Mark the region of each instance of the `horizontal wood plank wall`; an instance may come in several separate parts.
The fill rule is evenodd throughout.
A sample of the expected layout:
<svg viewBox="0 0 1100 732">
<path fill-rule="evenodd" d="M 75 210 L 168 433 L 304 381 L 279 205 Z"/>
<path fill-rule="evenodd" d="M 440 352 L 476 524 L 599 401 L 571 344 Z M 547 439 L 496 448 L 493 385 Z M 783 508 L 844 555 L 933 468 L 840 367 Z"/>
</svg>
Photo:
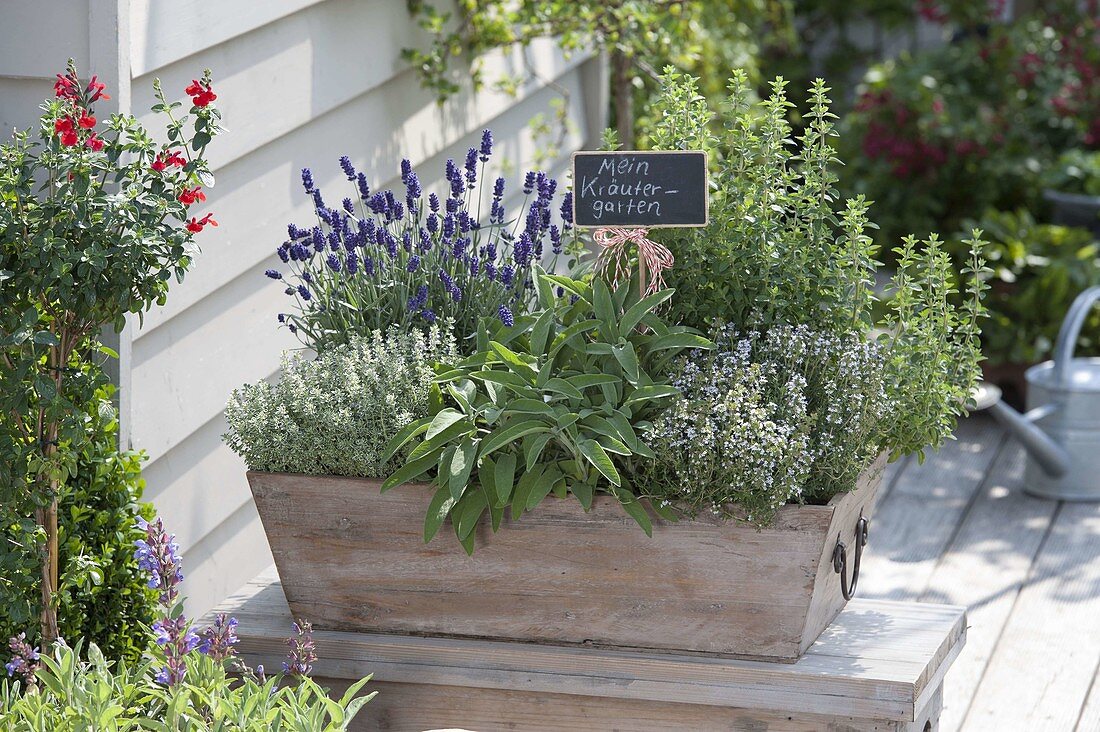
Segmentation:
<svg viewBox="0 0 1100 732">
<path fill-rule="evenodd" d="M 527 57 L 542 81 L 524 86 L 514 98 L 487 88 L 475 98 L 463 94 L 440 109 L 400 59 L 400 49 L 423 40 L 402 3 L 379 0 L 276 0 L 258 5 L 192 0 L 172 3 L 133 0 L 130 17 L 133 110 L 147 122 L 154 76 L 175 94 L 205 67 L 212 68 L 227 133 L 211 150 L 217 182 L 200 214 L 212 211 L 222 225 L 198 236 L 202 251 L 184 285 L 174 287 L 166 306 L 150 313 L 133 337 L 133 444 L 148 451 L 147 493 L 178 537 L 184 554 L 190 610 L 201 613 L 272 561 L 245 479 L 243 463 L 221 444 L 224 405 L 233 387 L 277 375 L 281 352 L 298 344 L 274 322 L 286 299 L 281 287 L 262 276 L 263 269 L 279 264 L 273 253 L 290 221 L 310 222 L 313 209 L 300 189 L 299 170 L 308 165 L 331 204 L 351 193 L 336 161 L 346 153 L 376 186 L 394 184 L 400 158 L 408 155 L 427 184 L 437 179 L 446 157 L 458 157 L 477 142 L 482 127 L 491 127 L 498 141 L 497 160 L 507 159 L 518 171 L 529 165 L 536 148 L 526 125 L 535 114 L 548 112 L 557 92 L 545 85 L 549 80 L 569 90 L 571 127 L 561 158 L 550 167 L 560 176 L 567 170 L 567 152 L 582 145 L 598 125 L 599 62 L 580 55 L 565 59 L 552 42 L 534 44 Z M 519 53 L 500 54 L 489 64 L 490 76 L 519 73 L 525 60 Z"/>
<path fill-rule="evenodd" d="M 24 129 L 35 126 L 41 102 L 53 94 L 54 75 L 64 71 L 67 60 L 72 57 L 82 72 L 87 72 L 89 53 L 89 19 L 88 0 L 6 0 L 0 4 L 0 139 L 8 140 L 13 129 Z"/>
</svg>

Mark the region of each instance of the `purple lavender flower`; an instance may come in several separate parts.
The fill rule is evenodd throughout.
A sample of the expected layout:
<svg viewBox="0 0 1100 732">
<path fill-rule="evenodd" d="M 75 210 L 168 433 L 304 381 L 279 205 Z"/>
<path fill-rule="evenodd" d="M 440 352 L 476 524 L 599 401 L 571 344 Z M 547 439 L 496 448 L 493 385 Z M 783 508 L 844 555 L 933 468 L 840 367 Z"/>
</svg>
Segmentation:
<svg viewBox="0 0 1100 732">
<path fill-rule="evenodd" d="M 560 210 L 561 218 L 566 225 L 572 225 L 573 221 L 573 194 L 571 190 L 564 195 Z"/>
<path fill-rule="evenodd" d="M 470 148 L 467 154 L 465 163 L 467 187 L 472 190 L 475 186 L 477 178 L 478 149 Z"/>
<path fill-rule="evenodd" d="M 283 672 L 290 675 L 302 677 L 308 676 L 312 670 L 312 665 L 317 659 L 314 642 L 312 638 L 312 625 L 307 622 L 294 623 L 295 637 L 287 638 L 287 644 L 291 649 L 287 656 L 287 660 L 283 664 Z"/>
<path fill-rule="evenodd" d="M 561 230 L 555 225 L 551 225 L 549 228 L 549 235 L 552 246 L 552 250 L 554 254 L 560 254 L 562 250 Z"/>
<path fill-rule="evenodd" d="M 400 170 L 402 183 L 407 184 L 409 177 L 413 174 L 411 161 L 407 158 L 400 161 Z"/>
<path fill-rule="evenodd" d="M 303 285 L 299 285 L 297 288 L 298 293 L 304 301 L 309 302 L 312 298 L 310 291 Z"/>
<path fill-rule="evenodd" d="M 503 325 L 507 327 L 514 327 L 514 317 L 512 312 L 509 308 L 502 304 L 498 307 L 498 316 Z"/>
<path fill-rule="evenodd" d="M 451 214 L 455 214 L 460 208 L 462 204 L 462 200 L 459 198 L 450 198 L 446 200 L 445 209 L 446 213 Z"/>
<path fill-rule="evenodd" d="M 277 316 L 277 320 L 280 324 L 284 324 L 286 321 L 286 314 L 280 312 Z"/>
<path fill-rule="evenodd" d="M 366 175 L 360 172 L 356 177 L 357 186 L 361 199 L 365 201 L 370 197 L 370 189 Z"/>
<path fill-rule="evenodd" d="M 350 274 L 355 274 L 358 269 L 358 255 L 353 251 L 347 254 L 346 261 L 346 271 Z"/>
<path fill-rule="evenodd" d="M 349 213 L 349 214 L 354 212 L 354 206 L 352 201 L 350 197 L 345 197 L 342 201 L 342 206 L 345 212 Z"/>
<path fill-rule="evenodd" d="M 314 280 L 310 272 L 308 271 L 302 271 L 301 278 L 307 283 L 312 284 Z"/>
<path fill-rule="evenodd" d="M 9 648 L 13 654 L 11 659 L 4 665 L 9 677 L 17 674 L 22 677 L 25 684 L 30 685 L 34 683 L 36 672 L 39 666 L 40 656 L 39 652 L 27 642 L 25 632 L 21 632 L 18 636 L 10 638 L 8 642 Z"/>
<path fill-rule="evenodd" d="M 391 210 L 392 218 L 395 220 L 399 220 L 403 218 L 405 213 L 404 207 L 401 202 L 396 202 Z"/>
<path fill-rule="evenodd" d="M 426 222 L 428 231 L 433 234 L 439 230 L 439 218 L 437 213 L 431 213 L 427 218 Z"/>
<path fill-rule="evenodd" d="M 342 156 L 339 160 L 340 165 L 347 178 L 348 181 L 352 181 L 356 179 L 356 172 L 349 157 L 347 156 Z"/>
<path fill-rule="evenodd" d="M 335 231 L 331 231 L 327 236 L 327 240 L 328 246 L 331 251 L 339 251 L 341 247 L 341 243 L 339 233 Z"/>
<path fill-rule="evenodd" d="M 406 230 L 402 235 L 402 247 L 406 253 L 411 253 L 412 249 L 412 236 L 410 231 Z"/>
<path fill-rule="evenodd" d="M 410 258 L 406 266 L 406 271 L 410 273 L 416 272 L 420 265 L 421 259 L 418 255 L 414 254 Z"/>
<path fill-rule="evenodd" d="M 334 254 L 329 254 L 326 260 L 326 262 L 330 269 L 335 272 L 339 272 L 341 269 L 341 263 L 339 258 Z"/>
<path fill-rule="evenodd" d="M 515 274 L 515 268 L 510 264 L 505 264 L 500 270 L 500 283 L 509 288 L 513 283 Z"/>
<path fill-rule="evenodd" d="M 305 190 L 306 194 L 312 194 L 314 190 L 314 179 L 311 171 L 308 167 L 301 170 L 301 179 L 303 187 Z"/>
<path fill-rule="evenodd" d="M 276 280 L 281 280 L 284 276 L 277 270 L 273 269 L 269 269 L 265 271 L 265 275 L 269 278 Z"/>
<path fill-rule="evenodd" d="M 415 172 L 410 172 L 406 182 L 406 197 L 410 210 L 413 208 L 411 201 L 418 200 L 422 195 L 422 188 L 419 179 Z"/>
<path fill-rule="evenodd" d="M 377 215 L 383 214 L 387 209 L 386 197 L 382 192 L 377 192 L 372 195 L 367 203 L 368 206 L 373 213 Z"/>
<path fill-rule="evenodd" d="M 369 256 L 364 256 L 363 267 L 364 273 L 368 276 L 373 276 L 375 273 L 375 264 L 373 258 Z"/>
<path fill-rule="evenodd" d="M 419 286 L 417 293 L 408 299 L 407 303 L 407 307 L 410 312 L 415 312 L 421 310 L 426 304 L 428 296 L 428 286 L 423 284 Z"/>
<path fill-rule="evenodd" d="M 429 324 L 436 322 L 437 317 L 434 311 L 430 309 L 425 309 L 420 312 L 420 316 Z"/>
<path fill-rule="evenodd" d="M 444 270 L 440 268 L 439 273 L 439 277 L 443 284 L 445 289 L 449 292 L 454 289 L 455 285 L 453 278 Z"/>
<path fill-rule="evenodd" d="M 290 259 L 289 253 L 291 245 L 290 242 L 284 242 L 277 250 L 277 254 L 282 262 L 287 263 Z"/>
<path fill-rule="evenodd" d="M 314 188 L 311 195 L 313 200 L 314 206 L 316 211 L 321 212 L 326 208 L 320 189 Z"/>
<path fill-rule="evenodd" d="M 440 201 L 438 195 L 433 192 L 429 194 L 429 208 L 431 212 L 436 213 L 440 210 Z"/>
<path fill-rule="evenodd" d="M 442 227 L 442 235 L 445 240 L 450 240 L 455 236 L 456 224 L 455 217 L 449 214 L 444 217 Z"/>
<path fill-rule="evenodd" d="M 524 195 L 530 195 L 536 187 L 536 174 L 532 170 L 526 173 L 523 188 Z"/>
<path fill-rule="evenodd" d="M 454 302 L 461 302 L 463 295 L 461 288 L 456 284 L 450 291 L 450 293 Z"/>
<path fill-rule="evenodd" d="M 178 597 L 178 587 L 183 579 L 182 562 L 174 534 L 167 534 L 160 518 L 150 522 L 138 516 L 137 527 L 145 532 L 145 538 L 135 541 L 135 556 L 139 567 L 150 574 L 148 585 L 151 589 L 160 589 L 160 603 L 167 607 L 173 606 Z"/>
<path fill-rule="evenodd" d="M 445 178 L 450 183 L 451 189 L 451 196 L 457 199 L 461 199 L 465 188 L 465 183 L 456 163 L 453 159 L 447 159 L 445 166 Z"/>
<path fill-rule="evenodd" d="M 482 163 L 487 162 L 492 153 L 493 141 L 493 136 L 491 130 L 485 129 L 482 133 L 480 148 L 480 159 Z"/>
<path fill-rule="evenodd" d="M 323 251 L 325 244 L 324 233 L 320 227 L 314 227 L 312 230 L 312 244 L 315 251 L 319 253 Z"/>
<path fill-rule="evenodd" d="M 493 191 L 493 198 L 499 201 L 503 199 L 506 181 L 503 177 L 498 177 L 495 181 Z"/>
<path fill-rule="evenodd" d="M 429 232 L 425 229 L 422 226 L 419 231 L 419 248 L 421 252 L 426 252 L 430 250 L 432 246 L 432 241 Z"/>
<path fill-rule="evenodd" d="M 209 657 L 216 662 L 223 662 L 235 655 L 234 646 L 240 641 L 235 633 L 238 623 L 237 619 L 229 616 L 225 613 L 220 613 L 215 616 L 212 626 L 203 630 L 198 648 L 199 652 Z"/>
<path fill-rule="evenodd" d="M 495 264 L 491 261 L 486 261 L 484 269 L 486 277 L 490 282 L 494 281 L 496 274 L 496 268 Z"/>
</svg>

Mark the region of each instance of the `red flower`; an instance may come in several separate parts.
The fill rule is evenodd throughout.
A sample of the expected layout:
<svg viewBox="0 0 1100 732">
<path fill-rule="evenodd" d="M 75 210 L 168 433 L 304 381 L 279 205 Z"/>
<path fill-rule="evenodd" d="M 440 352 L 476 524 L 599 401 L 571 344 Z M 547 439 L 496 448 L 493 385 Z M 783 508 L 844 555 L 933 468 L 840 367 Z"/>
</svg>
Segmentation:
<svg viewBox="0 0 1100 732">
<path fill-rule="evenodd" d="M 194 216 L 186 225 L 187 230 L 192 233 L 197 233 L 203 230 L 204 226 L 208 225 L 216 227 L 219 224 L 212 218 L 212 214 L 207 214 L 201 219 L 196 219 Z"/>
<path fill-rule="evenodd" d="M 79 88 L 74 78 L 66 75 L 57 74 L 57 80 L 54 87 L 56 97 L 66 99 L 72 99 L 76 98 Z"/>
<path fill-rule="evenodd" d="M 184 204 L 189 206 L 198 201 L 206 201 L 206 196 L 197 185 L 194 189 L 184 189 L 178 196 L 178 200 Z"/>
<path fill-rule="evenodd" d="M 100 99 L 109 100 L 111 96 L 103 93 L 106 87 L 104 83 L 99 83 L 97 75 L 93 75 L 90 80 L 86 88 L 86 92 L 89 96 L 89 103 L 92 103 Z"/>
<path fill-rule="evenodd" d="M 177 151 L 170 151 L 168 156 L 165 162 L 170 165 L 181 167 L 185 166 L 187 162 L 185 157 Z"/>
<path fill-rule="evenodd" d="M 94 151 L 99 151 L 103 149 L 104 145 L 104 141 L 93 132 L 86 141 L 86 146 Z"/>
<path fill-rule="evenodd" d="M 193 80 L 192 84 L 185 88 L 185 93 L 192 97 L 192 104 L 196 107 L 203 107 L 207 106 L 212 102 L 217 99 L 217 95 L 213 91 L 210 85 L 197 80 Z"/>
<path fill-rule="evenodd" d="M 60 141 L 63 146 L 71 147 L 77 145 L 79 140 L 76 132 L 72 131 L 66 131 L 61 134 Z"/>
<path fill-rule="evenodd" d="M 84 129 L 92 129 L 96 123 L 96 118 L 85 112 L 82 112 L 78 122 L 79 126 Z"/>
<path fill-rule="evenodd" d="M 74 125 L 71 118 L 60 118 L 55 121 L 55 133 L 74 132 Z"/>
<path fill-rule="evenodd" d="M 151 165 L 152 170 L 159 172 L 165 171 L 166 164 L 159 153 L 155 158 Z"/>
</svg>

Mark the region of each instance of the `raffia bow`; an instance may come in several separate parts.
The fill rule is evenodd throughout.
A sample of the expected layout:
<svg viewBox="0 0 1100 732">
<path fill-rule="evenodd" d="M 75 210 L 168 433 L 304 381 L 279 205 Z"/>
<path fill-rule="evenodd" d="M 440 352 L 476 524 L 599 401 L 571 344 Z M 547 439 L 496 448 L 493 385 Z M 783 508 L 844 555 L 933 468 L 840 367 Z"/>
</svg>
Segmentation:
<svg viewBox="0 0 1100 732">
<path fill-rule="evenodd" d="M 611 284 L 616 287 L 620 281 L 629 277 L 629 246 L 634 243 L 638 256 L 639 278 L 639 289 L 643 297 L 664 289 L 663 271 L 674 265 L 674 257 L 668 248 L 647 238 L 648 228 L 627 228 L 607 227 L 598 229 L 593 234 L 593 240 L 604 248 L 597 257 L 596 270 L 603 273 L 611 272 Z M 653 277 L 647 285 L 647 270 Z"/>
</svg>

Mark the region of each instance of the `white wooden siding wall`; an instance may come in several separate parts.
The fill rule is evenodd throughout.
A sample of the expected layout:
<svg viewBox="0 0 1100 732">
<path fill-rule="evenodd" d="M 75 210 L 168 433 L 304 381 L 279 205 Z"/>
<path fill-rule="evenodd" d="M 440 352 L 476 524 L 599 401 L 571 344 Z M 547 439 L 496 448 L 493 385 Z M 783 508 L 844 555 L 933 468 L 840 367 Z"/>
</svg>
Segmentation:
<svg viewBox="0 0 1100 732">
<path fill-rule="evenodd" d="M 597 137 L 602 124 L 604 74 L 598 61 L 579 55 L 565 59 L 551 41 L 535 44 L 526 56 L 541 81 L 524 86 L 515 98 L 486 89 L 476 97 L 464 93 L 440 109 L 399 57 L 402 48 L 424 41 L 401 0 L 52 0 L 4 0 L 0 7 L 0 130 L 31 126 L 38 104 L 52 93 L 53 77 L 72 56 L 83 73 L 96 72 L 111 86 L 112 101 L 98 109 L 101 117 L 114 110 L 132 111 L 155 130 L 162 125 L 150 113 L 153 77 L 160 77 L 167 93 L 183 98 L 182 89 L 205 68 L 212 68 L 227 133 L 210 150 L 217 184 L 199 215 L 212 211 L 221 225 L 197 236 L 202 250 L 184 284 L 174 288 L 165 307 L 150 312 L 119 344 L 125 359 L 118 379 L 128 387 L 121 405 L 134 447 L 148 451 L 146 494 L 177 536 L 184 554 L 190 610 L 201 614 L 272 561 L 244 476 L 245 465 L 221 443 L 224 403 L 235 386 L 277 376 L 281 351 L 298 345 L 274 320 L 286 299 L 280 286 L 263 276 L 264 269 L 278 264 L 273 249 L 284 239 L 287 222 L 311 222 L 313 209 L 300 187 L 299 169 L 310 166 L 331 205 L 352 193 L 337 164 L 344 153 L 371 178 L 372 187 L 393 186 L 401 157 L 410 157 L 426 184 L 437 179 L 447 157 L 459 158 L 489 126 L 497 137 L 497 157 L 522 171 L 536 152 L 526 124 L 536 113 L 550 113 L 551 81 L 569 90 L 571 129 L 552 172 L 564 176 L 568 152 Z M 523 72 L 523 56 L 515 53 L 493 57 L 489 76 Z"/>
<path fill-rule="evenodd" d="M 539 83 L 524 87 L 516 98 L 490 91 L 460 97 L 440 109 L 400 59 L 400 50 L 421 40 L 402 3 L 391 0 L 273 0 L 266 3 L 134 0 L 129 7 L 133 110 L 139 114 L 152 104 L 151 85 L 154 75 L 176 94 L 205 67 L 212 68 L 227 133 L 210 149 L 217 182 L 200 214 L 211 211 L 222 225 L 197 236 L 203 250 L 184 284 L 174 289 L 165 307 L 150 312 L 132 338 L 132 441 L 151 455 L 145 473 L 148 494 L 177 535 L 184 554 L 190 610 L 201 613 L 272 561 L 245 481 L 243 463 L 221 443 L 224 404 L 231 390 L 242 383 L 276 377 L 280 353 L 298 344 L 274 320 L 287 303 L 281 287 L 261 274 L 278 263 L 273 253 L 290 221 L 306 224 L 313 218 L 310 202 L 300 189 L 299 170 L 309 165 L 331 205 L 352 192 L 336 163 L 344 153 L 378 185 L 394 185 L 401 156 L 409 156 L 426 181 L 436 179 L 446 157 L 457 157 L 478 141 L 482 127 L 493 128 L 501 156 L 522 167 L 536 152 L 525 126 L 534 114 L 547 111 L 556 92 Z M 536 44 L 528 54 L 540 77 L 569 88 L 573 127 L 564 149 L 579 147 L 598 127 L 598 63 L 581 57 L 563 58 L 551 42 Z M 501 74 L 521 71 L 521 56 L 501 55 L 490 67 Z M 562 175 L 566 158 L 553 166 Z"/>
</svg>

